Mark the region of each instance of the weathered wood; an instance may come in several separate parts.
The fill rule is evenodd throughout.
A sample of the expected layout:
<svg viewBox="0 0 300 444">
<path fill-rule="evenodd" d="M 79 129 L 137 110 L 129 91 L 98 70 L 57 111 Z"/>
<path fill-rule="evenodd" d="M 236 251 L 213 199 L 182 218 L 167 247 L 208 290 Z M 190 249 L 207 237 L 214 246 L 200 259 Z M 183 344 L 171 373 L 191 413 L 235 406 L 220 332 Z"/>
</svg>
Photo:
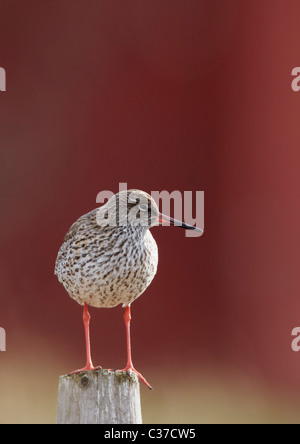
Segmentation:
<svg viewBox="0 0 300 444">
<path fill-rule="evenodd" d="M 57 424 L 142 424 L 140 396 L 140 389 L 138 377 L 134 373 L 130 376 L 125 372 L 112 372 L 108 370 L 99 370 L 90 372 L 89 371 L 73 375 L 61 376 L 59 380 Z"/>
</svg>

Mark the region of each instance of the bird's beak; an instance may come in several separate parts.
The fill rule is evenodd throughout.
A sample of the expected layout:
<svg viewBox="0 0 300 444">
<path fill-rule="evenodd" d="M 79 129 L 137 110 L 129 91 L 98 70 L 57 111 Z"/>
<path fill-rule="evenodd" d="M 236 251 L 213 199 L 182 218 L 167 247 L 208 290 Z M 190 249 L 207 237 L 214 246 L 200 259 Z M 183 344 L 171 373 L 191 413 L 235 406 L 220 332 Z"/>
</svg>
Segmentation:
<svg viewBox="0 0 300 444">
<path fill-rule="evenodd" d="M 161 213 L 159 213 L 159 224 L 168 226 L 172 225 L 176 226 L 181 227 L 188 230 L 195 230 L 195 231 L 203 233 L 203 230 L 197 227 L 190 225 L 178 220 L 168 216 Z"/>
</svg>

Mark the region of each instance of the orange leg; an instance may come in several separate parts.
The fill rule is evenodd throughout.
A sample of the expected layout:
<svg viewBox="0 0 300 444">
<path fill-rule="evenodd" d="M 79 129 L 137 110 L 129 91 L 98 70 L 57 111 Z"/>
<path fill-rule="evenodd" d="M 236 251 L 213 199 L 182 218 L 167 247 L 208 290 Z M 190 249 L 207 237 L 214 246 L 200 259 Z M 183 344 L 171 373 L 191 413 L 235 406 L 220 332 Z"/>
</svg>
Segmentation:
<svg viewBox="0 0 300 444">
<path fill-rule="evenodd" d="M 127 364 L 125 368 L 119 371 L 126 371 L 130 376 L 131 372 L 132 372 L 136 373 L 140 380 L 150 389 L 152 389 L 152 388 L 145 378 L 135 369 L 132 362 L 131 349 L 130 328 L 131 315 L 131 311 L 130 304 L 125 308 L 124 318 L 126 330 L 127 344 Z"/>
<path fill-rule="evenodd" d="M 87 359 L 85 367 L 82 368 L 71 372 L 69 375 L 78 373 L 86 371 L 91 371 L 99 369 L 101 369 L 101 367 L 94 367 L 91 357 L 90 335 L 90 330 L 89 326 L 91 317 L 89 313 L 87 304 L 85 302 L 84 307 L 83 318 L 85 334 L 86 350 L 86 359 Z"/>
</svg>

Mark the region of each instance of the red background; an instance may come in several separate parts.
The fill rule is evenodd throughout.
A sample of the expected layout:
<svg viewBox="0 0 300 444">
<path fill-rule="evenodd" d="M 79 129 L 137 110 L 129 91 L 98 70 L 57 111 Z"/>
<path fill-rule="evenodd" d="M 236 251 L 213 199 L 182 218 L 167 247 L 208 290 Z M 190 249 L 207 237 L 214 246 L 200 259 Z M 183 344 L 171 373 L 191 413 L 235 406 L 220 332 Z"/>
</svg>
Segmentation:
<svg viewBox="0 0 300 444">
<path fill-rule="evenodd" d="M 53 275 L 56 255 L 66 231 L 78 217 L 96 207 L 96 195 L 102 190 L 118 191 L 119 182 L 150 192 L 154 190 L 205 190 L 205 235 L 200 238 L 185 238 L 182 229 L 156 228 L 152 230 L 159 247 L 160 261 L 158 273 L 150 288 L 133 306 L 132 336 L 134 360 L 137 368 L 158 388 L 156 396 L 143 391 L 147 421 L 171 421 L 168 401 L 184 405 L 184 392 L 194 394 L 193 411 L 185 418 L 183 410 L 175 420 L 202 422 L 206 417 L 202 399 L 213 399 L 209 421 L 246 421 L 252 418 L 247 407 L 239 418 L 240 400 L 232 395 L 238 384 L 257 393 L 253 406 L 256 421 L 288 421 L 290 410 L 299 413 L 300 355 L 291 351 L 291 329 L 300 325 L 299 280 L 299 189 L 300 95 L 291 90 L 291 70 L 300 64 L 299 2 L 276 0 L 197 0 L 67 1 L 1 0 L 0 31 L 0 64 L 7 72 L 7 93 L 0 92 L 1 193 L 0 324 L 7 332 L 7 352 L 0 354 L 0 367 L 3 398 L 0 414 L 1 422 L 54 421 L 57 377 L 84 364 L 84 341 L 80 306 L 73 302 Z M 125 362 L 125 337 L 121 308 L 110 310 L 92 310 L 92 346 L 95 363 L 107 367 L 122 367 Z M 226 388 L 222 405 L 219 395 L 209 390 L 219 385 Z M 20 369 L 24 372 L 16 388 L 11 382 Z M 167 406 L 155 417 L 155 403 Z M 200 374 L 201 384 L 195 390 L 194 383 Z M 176 388 L 180 381 L 182 391 L 176 398 Z M 278 405 L 273 413 L 274 396 Z M 21 407 L 13 409 L 17 399 Z M 36 395 L 29 387 L 35 385 Z"/>
</svg>

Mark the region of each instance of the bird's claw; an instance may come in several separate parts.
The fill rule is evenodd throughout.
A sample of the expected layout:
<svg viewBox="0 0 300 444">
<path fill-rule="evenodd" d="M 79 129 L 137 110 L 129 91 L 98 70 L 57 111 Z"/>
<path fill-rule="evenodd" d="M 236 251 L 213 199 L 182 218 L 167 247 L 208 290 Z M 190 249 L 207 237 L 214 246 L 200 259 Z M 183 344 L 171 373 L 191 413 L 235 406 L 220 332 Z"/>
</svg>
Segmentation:
<svg viewBox="0 0 300 444">
<path fill-rule="evenodd" d="M 132 373 L 135 373 L 142 382 L 151 390 L 152 390 L 152 387 L 142 375 L 133 367 L 126 367 L 126 368 L 119 370 L 117 369 L 109 370 L 114 372 L 119 371 L 126 372 L 129 377 L 131 377 Z"/>
<path fill-rule="evenodd" d="M 85 372 L 89 371 L 93 371 L 102 370 L 102 368 L 101 366 L 97 366 L 95 367 L 91 365 L 88 365 L 82 368 L 68 373 L 67 376 L 71 376 L 71 375 Z"/>
</svg>

